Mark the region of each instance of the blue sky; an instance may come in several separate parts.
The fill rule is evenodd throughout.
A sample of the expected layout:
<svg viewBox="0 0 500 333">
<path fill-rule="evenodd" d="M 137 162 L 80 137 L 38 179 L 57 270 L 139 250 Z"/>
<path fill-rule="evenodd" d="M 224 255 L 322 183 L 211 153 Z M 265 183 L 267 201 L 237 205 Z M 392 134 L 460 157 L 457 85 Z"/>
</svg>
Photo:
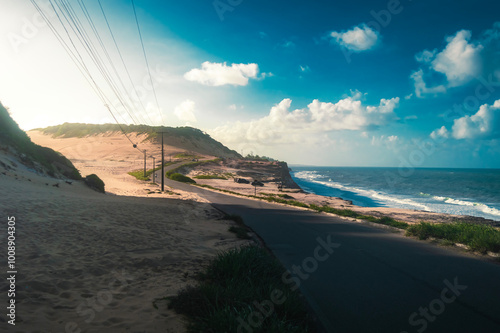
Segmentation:
<svg viewBox="0 0 500 333">
<path fill-rule="evenodd" d="M 198 127 L 238 152 L 266 155 L 298 164 L 345 166 L 476 167 L 500 168 L 500 29 L 499 4 L 495 1 L 428 1 L 421 0 L 381 1 L 253 1 L 246 0 L 194 1 L 135 1 L 158 99 L 158 106 L 150 87 L 130 0 L 104 0 L 102 4 L 134 82 L 143 93 L 132 109 L 132 117 L 116 106 L 120 121 L 126 123 L 142 122 L 157 125 Z M 0 101 L 10 108 L 14 118 L 25 129 L 70 122 L 104 123 L 113 121 L 108 112 L 46 25 L 36 19 L 37 12 L 29 1 L 8 0 L 0 15 Z M 114 63 L 121 63 L 99 9 L 97 0 L 85 1 Z M 112 94 L 94 67 L 92 72 L 115 105 Z M 119 75 L 125 80 L 125 70 L 117 64 Z M 57 24 L 55 17 L 47 8 L 46 13 Z M 130 93 L 132 86 L 125 85 L 124 92 Z M 74 7 L 78 10 L 78 1 L 70 0 Z M 36 0 L 42 5 L 49 0 Z"/>
</svg>

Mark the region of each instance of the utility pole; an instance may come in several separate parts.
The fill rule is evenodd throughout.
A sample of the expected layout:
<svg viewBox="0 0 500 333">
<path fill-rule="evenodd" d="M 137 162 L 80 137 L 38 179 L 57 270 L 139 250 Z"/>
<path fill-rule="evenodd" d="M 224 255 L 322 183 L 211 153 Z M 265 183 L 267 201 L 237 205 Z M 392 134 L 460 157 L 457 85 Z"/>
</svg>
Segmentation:
<svg viewBox="0 0 500 333">
<path fill-rule="evenodd" d="M 146 150 L 143 151 L 144 155 L 144 178 L 146 178 L 146 172 L 147 174 L 146 168 L 147 170 L 146 163 L 146 158 L 147 158 L 146 154 Z"/>
<path fill-rule="evenodd" d="M 155 157 L 153 156 L 151 156 L 153 160 L 153 174 L 152 172 L 153 176 L 153 183 L 155 183 L 155 168 L 156 170 Z"/>
<path fill-rule="evenodd" d="M 161 132 L 162 136 L 162 169 L 161 167 L 162 172 L 161 177 L 161 190 L 163 193 L 164 189 L 164 179 L 165 175 L 164 166 L 164 132 Z"/>
</svg>

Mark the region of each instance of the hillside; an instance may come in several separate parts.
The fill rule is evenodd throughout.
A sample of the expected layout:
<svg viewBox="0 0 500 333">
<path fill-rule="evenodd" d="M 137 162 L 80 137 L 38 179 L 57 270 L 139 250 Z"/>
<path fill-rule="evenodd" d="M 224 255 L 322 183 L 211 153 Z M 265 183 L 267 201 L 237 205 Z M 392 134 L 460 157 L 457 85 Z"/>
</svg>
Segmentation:
<svg viewBox="0 0 500 333">
<path fill-rule="evenodd" d="M 55 138 L 81 138 L 91 136 L 95 136 L 107 133 L 119 133 L 123 132 L 128 134 L 145 135 L 145 139 L 141 142 L 148 142 L 156 144 L 161 143 L 161 136 L 160 132 L 164 132 L 164 142 L 170 146 L 204 155 L 208 155 L 225 158 L 241 158 L 241 155 L 235 151 L 228 148 L 205 133 L 198 129 L 190 127 L 153 127 L 145 125 L 129 125 L 107 124 L 98 125 L 96 124 L 66 123 L 61 125 L 53 126 L 37 130 L 46 135 L 50 135 Z"/>
<path fill-rule="evenodd" d="M 49 148 L 38 145 L 32 142 L 26 133 L 20 129 L 18 125 L 11 117 L 7 109 L 0 103 L 0 150 L 7 154 L 12 156 L 15 160 L 29 168 L 35 170 L 36 172 L 58 178 L 81 179 L 80 173 L 68 159 L 61 154 Z M 1 166 L 8 171 L 10 166 L 2 162 Z"/>
</svg>

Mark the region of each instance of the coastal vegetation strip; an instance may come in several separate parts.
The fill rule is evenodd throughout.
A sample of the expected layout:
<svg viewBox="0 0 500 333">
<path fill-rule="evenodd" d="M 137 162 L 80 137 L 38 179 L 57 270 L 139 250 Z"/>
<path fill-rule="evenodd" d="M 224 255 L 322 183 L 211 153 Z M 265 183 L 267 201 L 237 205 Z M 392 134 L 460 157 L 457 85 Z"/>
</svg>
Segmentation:
<svg viewBox="0 0 500 333">
<path fill-rule="evenodd" d="M 150 179 L 151 174 L 154 172 L 161 170 L 162 167 L 160 166 L 153 169 L 150 169 L 146 171 L 146 176 L 144 175 L 144 171 L 143 169 L 135 170 L 127 173 L 130 175 L 134 177 L 139 180 L 145 181 L 149 181 Z M 164 164 L 164 167 L 169 166 L 176 163 L 177 162 L 168 162 Z"/>
<path fill-rule="evenodd" d="M 439 224 L 434 224 L 422 222 L 421 223 L 409 226 L 407 229 L 406 234 L 410 236 L 414 236 L 422 240 L 431 238 L 435 238 L 451 242 L 457 244 L 463 244 L 469 247 L 471 250 L 483 253 L 491 252 L 496 253 L 500 252 L 500 230 L 491 226 L 465 223 Z"/>
<path fill-rule="evenodd" d="M 243 331 L 260 332 L 280 332 L 301 333 L 314 332 L 312 319 L 307 312 L 305 302 L 296 289 L 286 284 L 282 278 L 285 273 L 283 266 L 265 250 L 256 246 L 248 246 L 234 249 L 219 254 L 198 277 L 198 284 L 184 289 L 177 296 L 170 298 L 170 307 L 179 313 L 185 314 L 189 319 L 188 332 L 239 332 Z"/>
<path fill-rule="evenodd" d="M 333 214 L 340 216 L 347 217 L 389 226 L 406 231 L 405 235 L 421 239 L 436 238 L 441 240 L 450 245 L 459 244 L 464 244 L 469 247 L 472 251 L 476 251 L 484 254 L 488 252 L 496 253 L 500 253 L 500 229 L 491 226 L 465 223 L 461 222 L 447 223 L 435 223 L 421 222 L 414 224 L 398 221 L 390 217 L 378 217 L 361 214 L 352 210 L 335 208 L 328 206 L 320 206 L 312 204 L 308 204 L 294 200 L 287 200 L 280 197 L 268 195 L 260 196 L 246 195 L 228 190 L 220 189 L 209 185 L 195 184 L 198 186 L 230 194 L 298 207 L 311 209 L 315 211 Z"/>
</svg>

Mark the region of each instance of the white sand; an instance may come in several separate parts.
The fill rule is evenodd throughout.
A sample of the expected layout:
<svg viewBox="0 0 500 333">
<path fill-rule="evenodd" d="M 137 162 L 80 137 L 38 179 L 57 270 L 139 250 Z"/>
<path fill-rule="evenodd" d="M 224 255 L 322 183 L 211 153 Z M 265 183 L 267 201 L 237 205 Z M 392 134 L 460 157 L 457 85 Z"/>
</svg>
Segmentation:
<svg viewBox="0 0 500 333">
<path fill-rule="evenodd" d="M 170 195 L 162 194 L 148 195 L 143 187 L 150 187 L 123 173 L 134 152 L 124 156 L 113 150 L 109 140 L 100 144 L 94 142 L 90 152 L 81 155 L 77 166 L 84 170 L 83 174 L 96 173 L 106 182 L 107 187 L 113 194 L 98 194 L 79 182 L 71 184 L 34 174 L 21 165 L 14 166 L 7 155 L 0 151 L 0 160 L 13 169 L 0 168 L 0 217 L 6 222 L 8 216 L 16 216 L 17 277 L 16 286 L 17 317 L 15 329 L 7 330 L 12 332 L 85 332 L 185 332 L 182 317 L 167 309 L 167 302 L 163 300 L 156 301 L 157 309 L 152 305 L 155 300 L 174 295 L 182 288 L 195 282 L 193 277 L 218 251 L 245 244 L 227 231 L 232 222 L 220 220 L 220 213 L 190 194 Z M 0 261 L 6 263 L 6 249 L 0 251 Z M 3 331 L 6 326 L 6 316 L 2 314 L 0 322 Z M 99 160 L 105 154 L 114 160 Z M 2 286 L 3 300 L 8 291 Z M 1 234 L 3 240 L 7 231 L 5 226 Z M 41 145 L 42 140 L 33 140 Z M 51 186 L 58 183 L 59 187 Z"/>
</svg>

